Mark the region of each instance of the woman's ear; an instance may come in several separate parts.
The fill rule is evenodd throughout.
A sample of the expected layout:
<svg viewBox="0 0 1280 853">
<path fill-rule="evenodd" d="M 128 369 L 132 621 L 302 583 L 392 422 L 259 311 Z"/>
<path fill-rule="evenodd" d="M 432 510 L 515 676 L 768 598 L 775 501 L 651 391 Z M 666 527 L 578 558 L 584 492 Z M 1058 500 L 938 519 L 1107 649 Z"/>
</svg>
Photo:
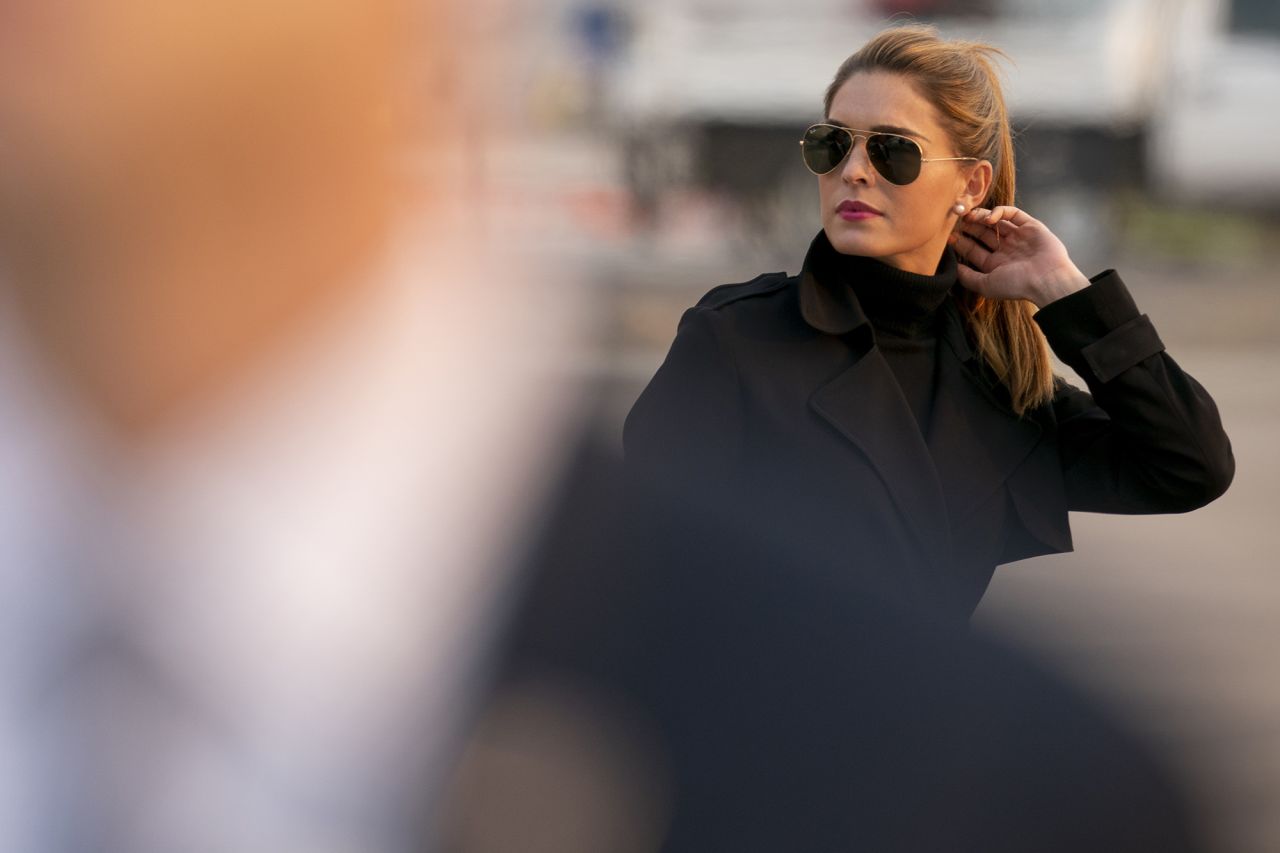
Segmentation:
<svg viewBox="0 0 1280 853">
<path fill-rule="evenodd" d="M 988 197 L 993 184 L 994 170 L 992 164 L 985 159 L 969 167 L 967 176 L 962 193 L 962 199 L 969 209 L 980 206 Z"/>
</svg>

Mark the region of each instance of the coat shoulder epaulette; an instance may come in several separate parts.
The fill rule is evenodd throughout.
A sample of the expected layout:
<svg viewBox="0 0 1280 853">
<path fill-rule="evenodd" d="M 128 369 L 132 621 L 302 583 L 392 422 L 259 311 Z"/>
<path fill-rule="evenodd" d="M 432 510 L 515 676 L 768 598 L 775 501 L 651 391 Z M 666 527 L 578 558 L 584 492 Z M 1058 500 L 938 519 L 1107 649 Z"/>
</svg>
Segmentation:
<svg viewBox="0 0 1280 853">
<path fill-rule="evenodd" d="M 698 302 L 696 307 L 715 309 L 751 297 L 767 295 L 778 291 L 786 287 L 790 280 L 786 272 L 763 273 L 751 280 L 745 282 L 724 284 L 711 289 Z"/>
</svg>

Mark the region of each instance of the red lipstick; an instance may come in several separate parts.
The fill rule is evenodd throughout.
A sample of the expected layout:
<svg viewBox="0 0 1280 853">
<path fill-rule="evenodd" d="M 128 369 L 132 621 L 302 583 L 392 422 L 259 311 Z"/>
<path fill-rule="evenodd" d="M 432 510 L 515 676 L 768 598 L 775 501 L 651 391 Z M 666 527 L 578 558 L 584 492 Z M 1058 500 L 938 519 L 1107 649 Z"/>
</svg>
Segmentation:
<svg viewBox="0 0 1280 853">
<path fill-rule="evenodd" d="M 884 216 L 879 210 L 861 201 L 845 200 L 838 205 L 836 213 L 843 219 L 847 221 L 859 221 Z"/>
</svg>

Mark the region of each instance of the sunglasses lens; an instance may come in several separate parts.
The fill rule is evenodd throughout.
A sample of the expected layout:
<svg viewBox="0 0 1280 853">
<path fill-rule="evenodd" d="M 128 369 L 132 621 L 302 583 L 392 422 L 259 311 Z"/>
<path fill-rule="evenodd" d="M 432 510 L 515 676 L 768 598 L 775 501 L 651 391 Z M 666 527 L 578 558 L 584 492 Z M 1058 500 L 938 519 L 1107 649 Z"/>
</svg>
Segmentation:
<svg viewBox="0 0 1280 853">
<path fill-rule="evenodd" d="M 908 185 L 919 176 L 922 164 L 922 153 L 918 145 L 911 139 L 897 135 L 876 133 L 867 140 L 867 155 L 872 166 L 889 182 L 896 185 Z M 819 124 L 806 129 L 803 139 L 802 154 L 807 167 L 816 174 L 827 174 L 836 168 L 849 154 L 855 138 L 842 128 Z"/>
<path fill-rule="evenodd" d="M 851 147 L 851 137 L 847 132 L 835 127 L 817 125 L 808 129 L 803 136 L 802 154 L 807 167 L 816 174 L 825 174 L 836 168 L 848 154 Z"/>
<path fill-rule="evenodd" d="M 895 185 L 909 184 L 917 178 L 921 170 L 922 156 L 919 146 L 909 138 L 885 134 L 873 134 L 867 143 L 868 158 L 873 166 L 886 180 Z"/>
</svg>

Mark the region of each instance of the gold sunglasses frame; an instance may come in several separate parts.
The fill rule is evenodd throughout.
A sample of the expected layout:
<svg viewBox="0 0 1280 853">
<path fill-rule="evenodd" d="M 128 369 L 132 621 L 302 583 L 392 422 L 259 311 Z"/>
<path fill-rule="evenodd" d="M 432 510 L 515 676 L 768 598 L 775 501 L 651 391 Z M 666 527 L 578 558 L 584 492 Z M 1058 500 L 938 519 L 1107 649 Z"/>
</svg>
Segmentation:
<svg viewBox="0 0 1280 853">
<path fill-rule="evenodd" d="M 882 131 L 861 130 L 823 122 L 818 122 L 805 129 L 805 135 L 816 128 L 828 128 L 846 133 L 852 138 L 849 152 L 830 169 L 825 172 L 818 172 L 811 168 L 806 160 L 802 157 L 806 169 L 816 176 L 822 176 L 836 170 L 855 150 L 858 138 L 862 138 L 865 146 L 871 136 L 889 136 L 904 139 L 911 143 L 921 155 L 920 160 L 922 165 L 931 162 L 962 161 L 977 161 L 981 159 L 976 157 L 944 157 L 926 158 L 922 148 L 917 141 L 906 135 Z M 906 186 L 915 181 L 919 175 L 902 185 L 890 181 L 877 167 L 876 172 L 893 186 Z M 803 149 L 805 143 L 803 136 L 799 143 Z"/>
</svg>

